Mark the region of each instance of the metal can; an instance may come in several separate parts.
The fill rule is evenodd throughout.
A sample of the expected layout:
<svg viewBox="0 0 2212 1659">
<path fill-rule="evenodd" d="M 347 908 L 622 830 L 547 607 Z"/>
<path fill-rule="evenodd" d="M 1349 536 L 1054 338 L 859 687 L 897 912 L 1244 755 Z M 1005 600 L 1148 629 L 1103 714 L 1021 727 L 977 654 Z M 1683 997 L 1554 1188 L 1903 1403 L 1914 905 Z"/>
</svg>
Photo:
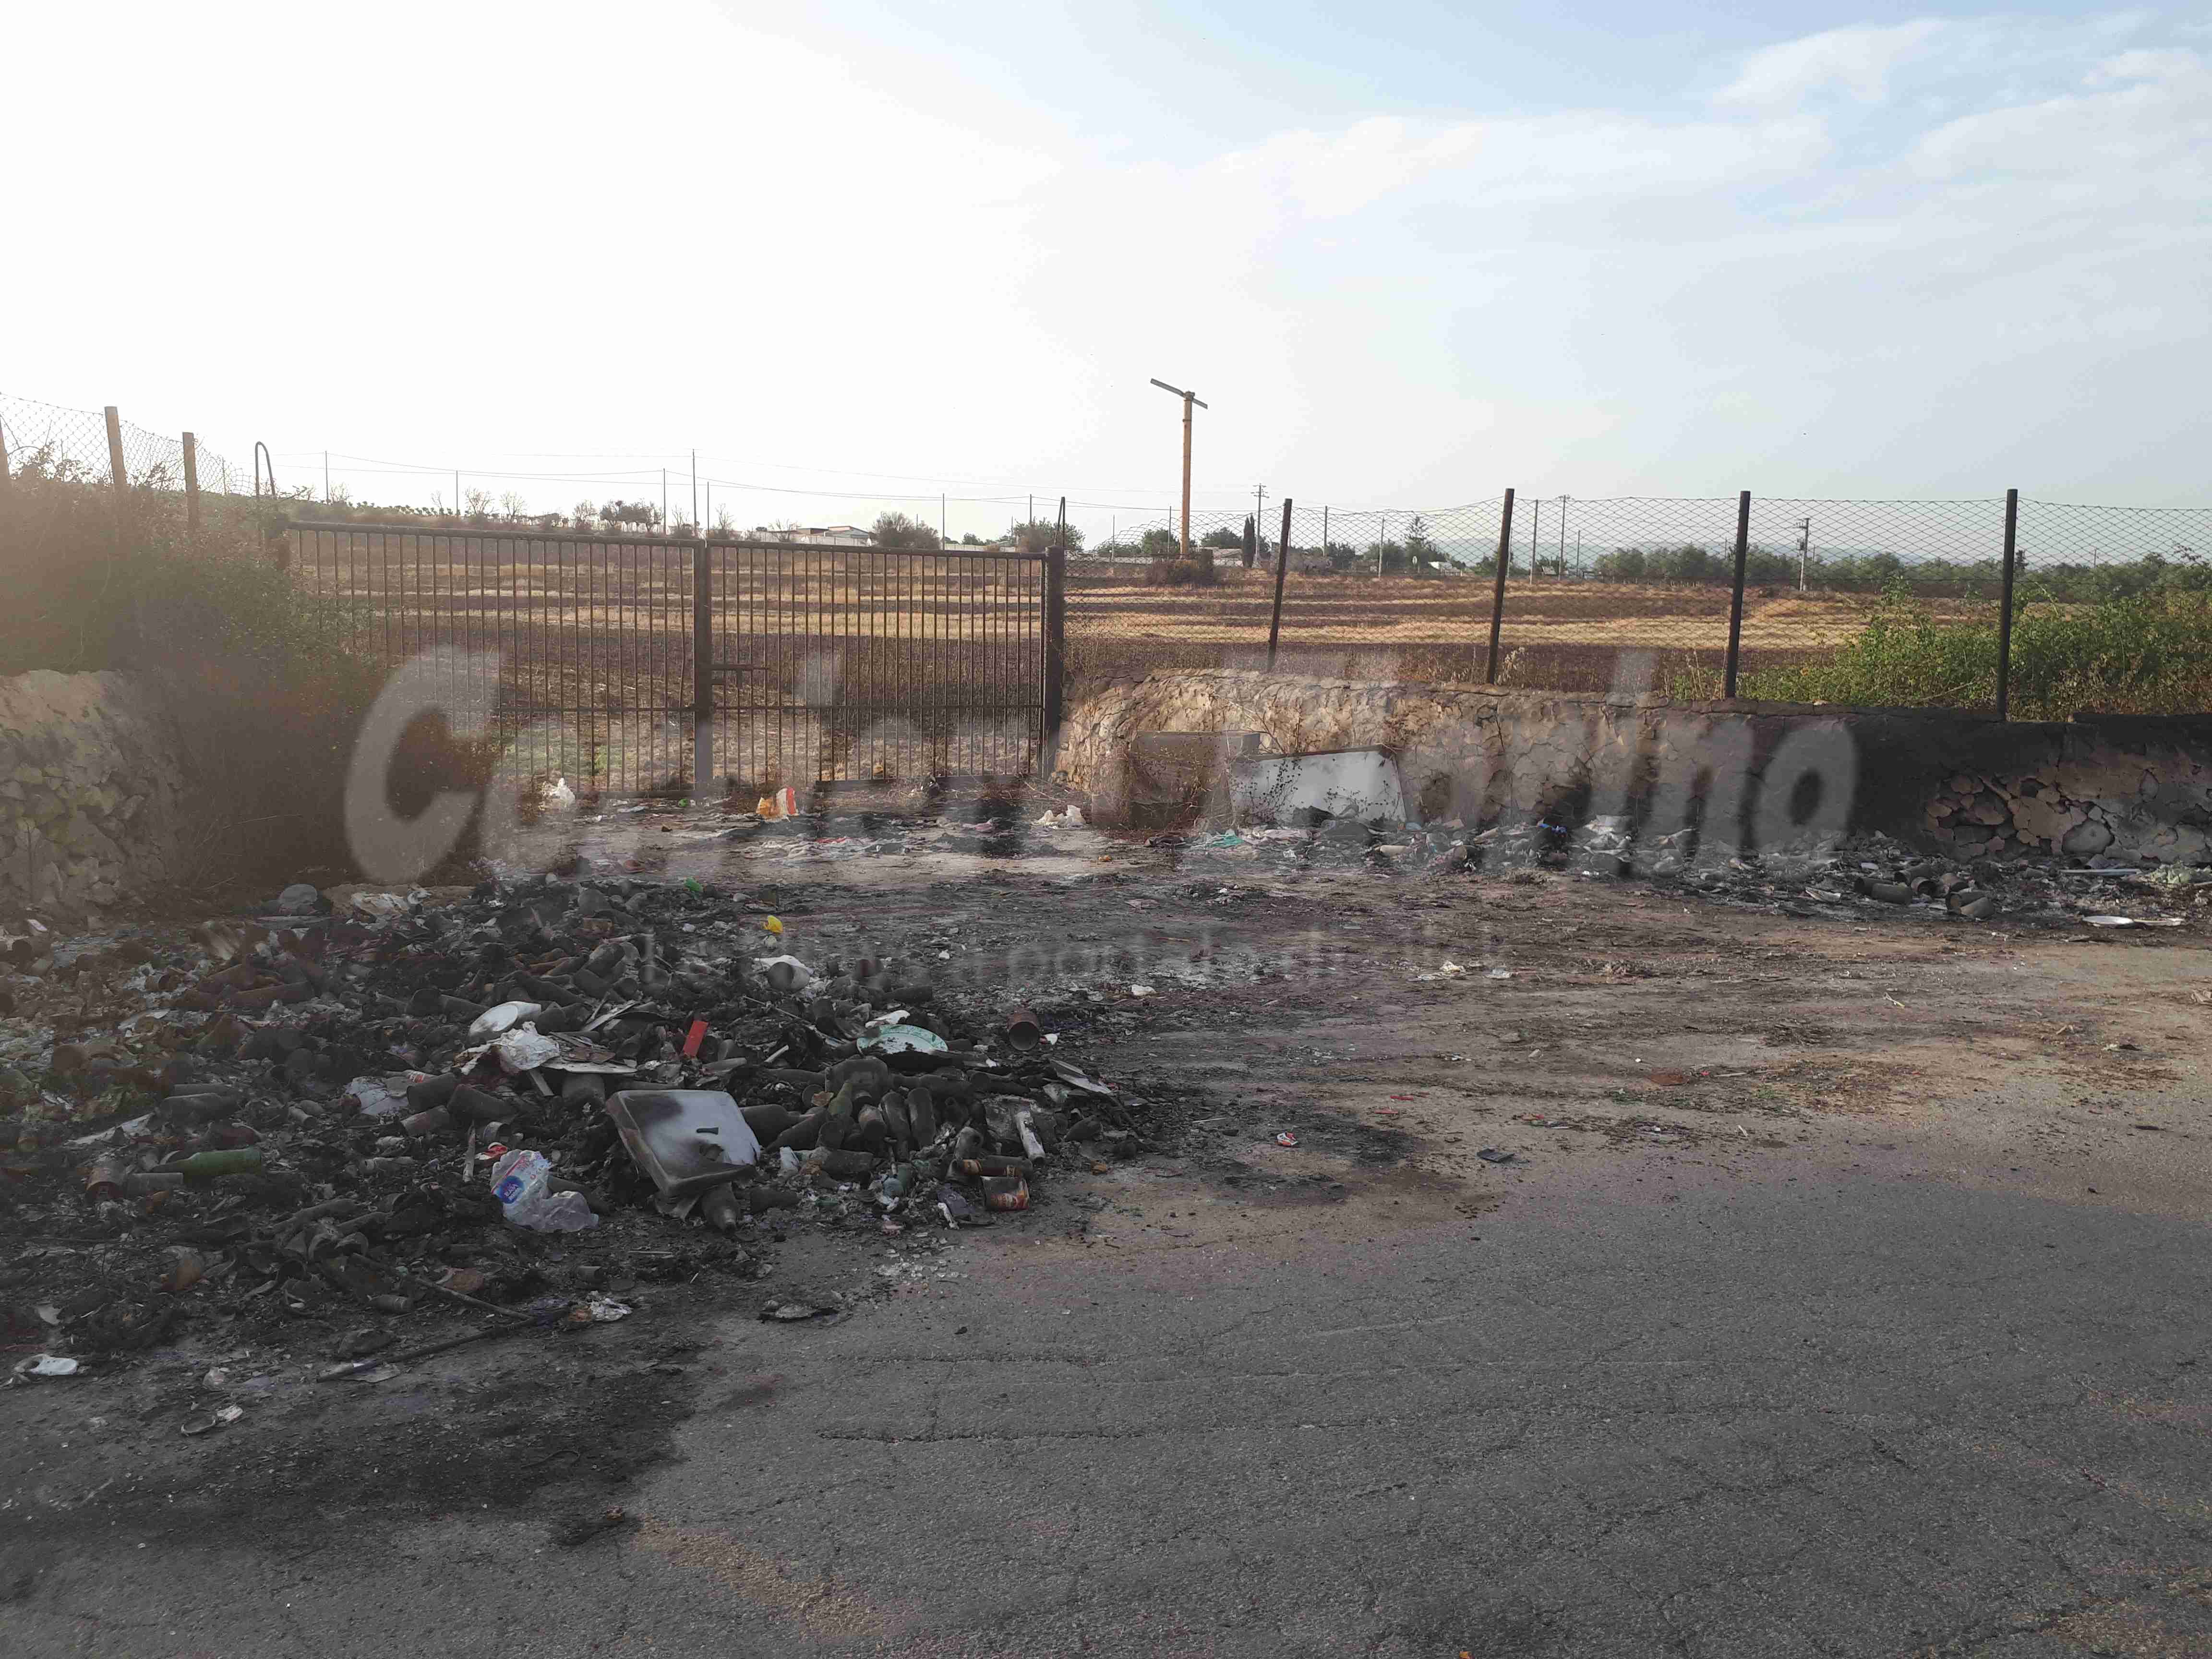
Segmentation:
<svg viewBox="0 0 2212 1659">
<path fill-rule="evenodd" d="M 994 1211 L 1006 1212 L 1024 1211 L 1030 1206 L 1030 1194 L 1025 1180 L 1019 1176 L 987 1177 L 983 1183 L 987 1206 Z"/>
</svg>

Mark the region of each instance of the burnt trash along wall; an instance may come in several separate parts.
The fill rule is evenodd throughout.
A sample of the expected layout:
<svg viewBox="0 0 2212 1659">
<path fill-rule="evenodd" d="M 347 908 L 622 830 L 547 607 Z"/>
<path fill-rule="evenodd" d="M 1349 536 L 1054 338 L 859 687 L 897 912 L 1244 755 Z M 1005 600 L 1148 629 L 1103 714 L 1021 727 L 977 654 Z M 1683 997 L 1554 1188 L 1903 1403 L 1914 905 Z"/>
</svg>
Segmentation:
<svg viewBox="0 0 2212 1659">
<path fill-rule="evenodd" d="M 1679 814 L 1689 800 L 1729 802 L 1711 775 L 1734 774 L 1733 810 L 1749 838 L 1821 817 L 1800 779 L 1808 757 L 1838 764 L 1829 805 L 1850 832 L 1881 831 L 1920 847 L 1963 856 L 2054 853 L 2182 863 L 2212 861 L 2212 719 L 2095 718 L 2006 724 L 1957 711 L 1860 709 L 1759 702 L 1674 702 L 1662 698 L 1509 691 L 1484 687 L 1311 679 L 1233 670 L 1163 674 L 1104 693 L 1073 711 L 1061 732 L 1059 778 L 1089 794 L 1094 822 L 1127 823 L 1149 787 L 1132 763 L 1132 739 L 1157 732 L 1261 734 L 1267 746 L 1285 755 L 1380 747 L 1396 754 L 1407 800 L 1423 818 L 1487 823 L 1558 811 Z M 1768 801 L 1765 782 L 1778 756 L 1791 774 L 1785 801 Z"/>
<path fill-rule="evenodd" d="M 112 905 L 169 874 L 175 857 L 183 789 L 167 720 L 147 692 L 127 676 L 108 672 L 68 674 L 40 670 L 0 680 L 0 911 L 62 912 Z"/>
</svg>

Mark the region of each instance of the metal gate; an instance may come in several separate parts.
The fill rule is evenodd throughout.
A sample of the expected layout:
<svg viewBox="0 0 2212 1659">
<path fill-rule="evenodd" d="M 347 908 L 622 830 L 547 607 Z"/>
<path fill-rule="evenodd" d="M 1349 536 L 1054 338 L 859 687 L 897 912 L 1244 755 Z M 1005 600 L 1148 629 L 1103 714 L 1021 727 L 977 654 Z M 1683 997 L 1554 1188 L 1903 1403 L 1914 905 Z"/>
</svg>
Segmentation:
<svg viewBox="0 0 2212 1659">
<path fill-rule="evenodd" d="M 286 551 L 297 582 L 329 605 L 351 649 L 389 669 L 429 653 L 457 695 L 489 696 L 491 733 L 508 775 L 560 775 L 581 791 L 708 795 L 830 783 L 910 781 L 933 776 L 1022 777 L 1036 771 L 1060 719 L 1063 556 L 951 549 L 928 551 L 295 520 Z"/>
</svg>

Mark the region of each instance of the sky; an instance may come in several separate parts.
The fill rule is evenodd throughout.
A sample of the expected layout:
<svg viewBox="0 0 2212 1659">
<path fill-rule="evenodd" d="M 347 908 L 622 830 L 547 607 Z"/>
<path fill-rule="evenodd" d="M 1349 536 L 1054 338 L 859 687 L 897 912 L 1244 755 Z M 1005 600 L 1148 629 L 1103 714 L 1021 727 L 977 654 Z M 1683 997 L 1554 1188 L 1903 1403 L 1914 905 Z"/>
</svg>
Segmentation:
<svg viewBox="0 0 2212 1659">
<path fill-rule="evenodd" d="M 1178 489 L 1181 408 L 1152 378 L 1198 392 L 1194 502 L 1424 507 L 1522 495 L 1993 496 L 2157 505 L 2206 504 L 2204 388 L 2212 380 L 2212 4 L 2124 10 L 1842 6 L 1431 5 L 861 3 L 810 9 L 709 0 L 313 7 L 123 3 L 16 15 L 7 73 L 16 240 L 0 265 L 0 392 L 182 430 L 242 464 L 265 441 L 287 485 L 333 481 L 361 500 L 451 502 L 453 478 L 550 510 L 616 495 L 689 504 L 690 453 L 737 523 L 866 521 L 885 507 L 983 534 L 1063 494 L 1093 538 L 1159 514 Z"/>
</svg>

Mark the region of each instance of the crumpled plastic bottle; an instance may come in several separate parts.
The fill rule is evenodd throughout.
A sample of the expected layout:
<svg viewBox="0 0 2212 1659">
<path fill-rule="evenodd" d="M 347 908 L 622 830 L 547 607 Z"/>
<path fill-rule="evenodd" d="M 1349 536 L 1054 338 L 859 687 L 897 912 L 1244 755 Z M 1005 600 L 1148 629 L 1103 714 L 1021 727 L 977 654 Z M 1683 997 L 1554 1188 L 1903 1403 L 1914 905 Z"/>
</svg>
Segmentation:
<svg viewBox="0 0 2212 1659">
<path fill-rule="evenodd" d="M 491 1179 L 494 1195 L 501 1200 L 507 1224 L 540 1231 L 586 1231 L 599 1222 L 580 1192 L 550 1193 L 545 1188 L 552 1167 L 541 1152 L 517 1149 L 503 1154 L 493 1169 Z"/>
</svg>

